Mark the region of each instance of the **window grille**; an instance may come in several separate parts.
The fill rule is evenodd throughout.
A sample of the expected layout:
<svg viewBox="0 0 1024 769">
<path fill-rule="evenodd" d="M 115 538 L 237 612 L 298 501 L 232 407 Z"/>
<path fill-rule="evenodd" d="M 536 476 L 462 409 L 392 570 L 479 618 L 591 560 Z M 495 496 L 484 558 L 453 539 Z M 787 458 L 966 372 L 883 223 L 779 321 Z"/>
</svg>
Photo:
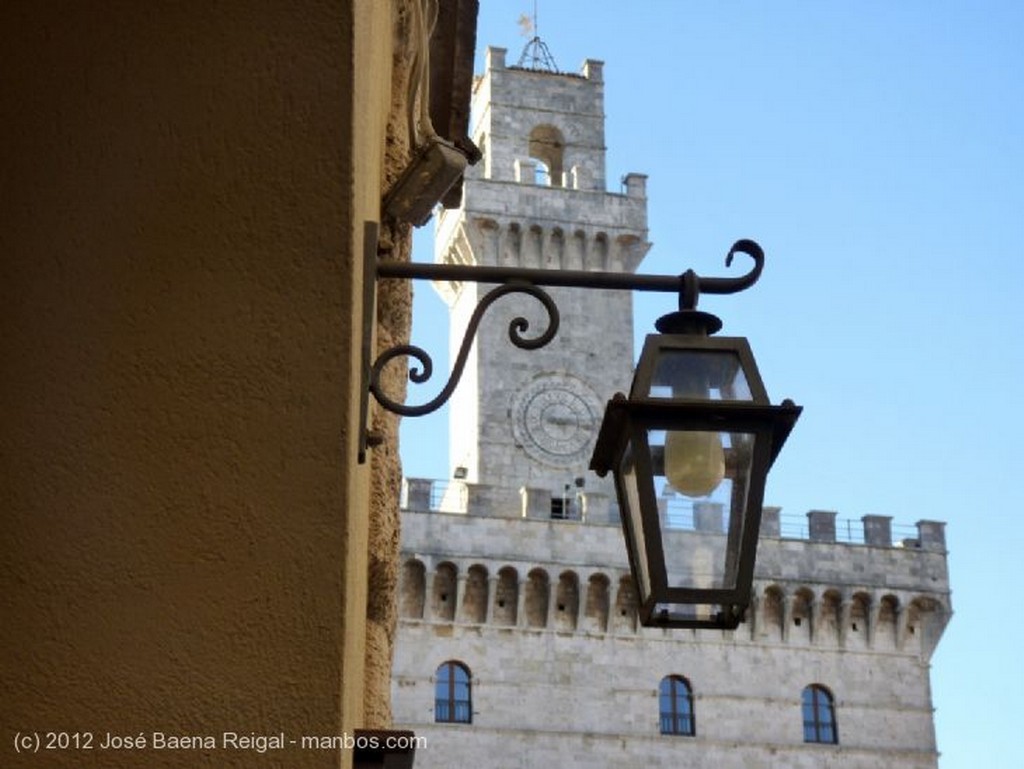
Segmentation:
<svg viewBox="0 0 1024 769">
<path fill-rule="evenodd" d="M 662 734 L 691 736 L 695 735 L 695 721 L 692 692 L 691 688 L 687 680 L 680 676 L 672 675 L 662 679 L 659 689 L 660 723 L 660 730 Z"/>
<path fill-rule="evenodd" d="M 471 693 L 471 678 L 469 668 L 457 661 L 446 661 L 437 668 L 435 679 L 435 722 L 444 723 L 472 723 Z"/>
<path fill-rule="evenodd" d="M 825 687 L 814 683 L 803 690 L 802 699 L 804 742 L 812 743 L 838 744 L 838 739 L 837 727 L 835 718 L 833 697 Z"/>
</svg>

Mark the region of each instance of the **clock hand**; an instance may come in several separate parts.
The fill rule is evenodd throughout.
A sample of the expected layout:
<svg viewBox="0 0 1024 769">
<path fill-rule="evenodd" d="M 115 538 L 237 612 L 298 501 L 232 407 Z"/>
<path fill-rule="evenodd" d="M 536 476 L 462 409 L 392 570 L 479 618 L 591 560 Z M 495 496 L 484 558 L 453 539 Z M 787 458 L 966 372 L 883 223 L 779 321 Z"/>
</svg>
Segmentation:
<svg viewBox="0 0 1024 769">
<path fill-rule="evenodd" d="M 550 416 L 545 419 L 548 423 L 556 425 L 564 425 L 577 424 L 578 420 L 571 416 Z"/>
</svg>

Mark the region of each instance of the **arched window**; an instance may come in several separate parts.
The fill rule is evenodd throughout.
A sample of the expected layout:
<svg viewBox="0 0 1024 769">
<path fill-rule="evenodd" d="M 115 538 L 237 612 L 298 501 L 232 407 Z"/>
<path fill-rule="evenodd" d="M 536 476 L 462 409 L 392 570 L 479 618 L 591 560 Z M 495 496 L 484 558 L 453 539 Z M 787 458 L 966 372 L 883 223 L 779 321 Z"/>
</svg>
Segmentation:
<svg viewBox="0 0 1024 769">
<path fill-rule="evenodd" d="M 537 178 L 535 183 L 557 187 L 563 186 L 563 156 L 565 145 L 565 141 L 560 130 L 553 125 L 538 125 L 530 132 L 528 151 L 530 157 L 539 161 L 537 165 Z"/>
<path fill-rule="evenodd" d="M 833 744 L 838 743 L 838 735 L 832 694 L 824 687 L 818 684 L 814 684 L 804 688 L 802 696 L 802 705 L 804 732 L 804 742 L 811 743 L 824 743 Z"/>
<path fill-rule="evenodd" d="M 437 669 L 435 677 L 435 722 L 448 723 L 471 723 L 472 714 L 470 672 L 467 666 L 455 661 L 448 661 L 441 664 Z"/>
<path fill-rule="evenodd" d="M 659 689 L 660 717 L 660 730 L 662 734 L 681 735 L 691 736 L 695 734 L 695 720 L 691 687 L 686 679 L 677 675 L 671 675 L 662 679 Z"/>
</svg>

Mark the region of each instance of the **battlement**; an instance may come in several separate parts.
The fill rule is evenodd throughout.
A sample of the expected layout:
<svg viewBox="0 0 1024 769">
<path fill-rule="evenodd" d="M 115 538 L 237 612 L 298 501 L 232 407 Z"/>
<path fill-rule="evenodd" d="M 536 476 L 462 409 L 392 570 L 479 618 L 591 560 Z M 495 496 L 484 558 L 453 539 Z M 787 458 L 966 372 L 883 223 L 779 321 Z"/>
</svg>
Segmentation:
<svg viewBox="0 0 1024 769">
<path fill-rule="evenodd" d="M 518 504 L 512 503 L 507 489 L 496 490 L 489 486 L 456 480 L 439 480 L 405 477 L 400 498 L 402 511 L 423 513 L 432 512 L 461 515 L 472 517 L 564 521 L 577 524 L 618 527 L 620 523 L 616 504 L 603 493 L 590 493 L 580 488 L 568 490 L 563 500 L 553 499 L 545 489 L 522 487 L 518 490 Z M 803 517 L 796 515 L 782 515 L 780 507 L 765 506 L 762 511 L 760 538 L 798 540 L 946 553 L 945 522 L 922 519 L 914 524 L 893 524 L 891 516 L 865 515 L 858 519 L 838 518 L 837 511 L 811 510 Z M 715 531 L 714 517 L 701 516 L 700 510 L 676 497 L 660 499 L 662 514 L 670 520 L 669 528 L 684 531 Z M 553 513 L 552 501 L 557 502 L 558 514 Z"/>
<path fill-rule="evenodd" d="M 636 599 L 621 529 L 616 519 L 591 520 L 584 514 L 552 519 L 552 509 L 524 506 L 498 518 L 485 499 L 478 505 L 458 496 L 474 485 L 407 478 L 403 495 L 403 534 L 402 617 L 427 621 L 480 623 L 538 629 L 634 635 L 652 632 L 637 626 Z M 951 615 L 944 528 L 942 522 L 923 520 L 912 526 L 894 525 L 888 516 L 866 515 L 858 521 L 839 521 L 834 511 L 811 510 L 802 523 L 799 516 L 782 516 L 778 507 L 764 507 L 752 605 L 747 622 L 734 636 L 747 640 L 828 644 L 864 649 L 911 650 L 929 658 Z M 707 537 L 725 536 L 707 521 L 709 517 L 677 512 L 666 535 L 675 551 L 699 550 Z"/>
<path fill-rule="evenodd" d="M 485 73 L 475 82 L 472 111 L 477 118 L 472 131 L 474 141 L 483 152 L 482 177 L 509 182 L 524 173 L 524 164 L 530 165 L 530 173 L 535 173 L 539 162 L 552 187 L 567 186 L 566 180 L 574 176 L 573 186 L 578 189 L 604 189 L 605 181 L 603 62 L 587 59 L 579 75 L 505 66 L 506 49 L 491 47 L 487 49 Z"/>
<path fill-rule="evenodd" d="M 620 526 L 571 520 L 488 518 L 469 514 L 407 509 L 403 511 L 401 617 L 428 622 L 486 624 L 527 629 L 634 636 L 661 635 L 661 630 L 640 628 L 636 620 L 636 597 Z M 919 542 L 930 542 L 929 547 L 887 546 L 762 535 L 755 574 L 754 599 L 746 624 L 727 636 L 739 640 L 832 645 L 866 650 L 909 651 L 929 658 L 951 614 L 945 548 L 932 538 L 941 524 L 923 520 L 917 524 Z M 669 532 L 674 550 L 699 549 L 709 532 L 682 530 Z M 695 631 L 702 637 L 721 639 L 720 631 Z"/>
<path fill-rule="evenodd" d="M 490 72 L 507 70 L 545 77 L 580 79 L 588 80 L 595 84 L 603 82 L 603 61 L 587 58 L 583 63 L 578 73 L 546 70 L 507 64 L 507 48 L 494 46 L 487 46 L 485 53 L 485 71 Z M 480 84 L 479 76 L 475 86 Z"/>
<path fill-rule="evenodd" d="M 458 256 L 458 261 L 476 264 L 618 271 L 634 271 L 649 248 L 646 205 L 643 190 L 635 185 L 625 194 L 545 188 L 532 183 L 502 182 L 478 184 L 473 187 L 472 201 L 466 203 L 466 211 L 449 211 L 443 214 L 436 234 L 439 256 L 446 261 L 456 260 L 450 249 L 470 247 L 468 254 Z M 511 213 L 503 202 L 510 193 L 517 196 L 517 210 Z M 541 236 L 532 252 L 528 234 L 534 232 Z M 468 224 L 472 226 L 465 234 L 458 232 Z"/>
</svg>

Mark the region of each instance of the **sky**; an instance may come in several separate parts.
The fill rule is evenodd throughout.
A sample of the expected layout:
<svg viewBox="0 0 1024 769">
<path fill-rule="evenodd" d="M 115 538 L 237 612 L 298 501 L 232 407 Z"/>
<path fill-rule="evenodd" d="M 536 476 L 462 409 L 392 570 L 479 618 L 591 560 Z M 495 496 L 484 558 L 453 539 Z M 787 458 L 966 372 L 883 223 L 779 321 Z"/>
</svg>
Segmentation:
<svg viewBox="0 0 1024 769">
<path fill-rule="evenodd" d="M 1015 252 L 1024 200 L 1024 2 L 916 0 L 701 2 L 685 0 L 540 0 L 537 27 L 561 71 L 577 72 L 584 58 L 604 60 L 607 172 L 611 192 L 627 172 L 647 173 L 650 251 L 639 272 L 675 275 L 690 267 L 705 276 L 740 274 L 750 261 L 742 257 L 727 271 L 723 256 L 737 238 L 755 238 L 767 252 L 765 272 L 757 286 L 735 297 L 702 297 L 701 307 L 724 318 L 724 334 L 748 337 L 773 403 L 790 397 L 805 409 L 770 476 L 764 503 L 782 506 L 784 516 L 821 508 L 855 520 L 866 514 L 892 515 L 896 524 L 945 520 L 954 616 L 931 662 L 940 769 L 1019 769 L 1024 682 L 1024 621 L 1017 564 L 1024 561 L 1024 515 L 1016 482 L 1023 478 L 1019 443 L 1024 434 L 1024 347 L 1019 338 L 1024 322 L 1024 256 Z M 447 414 L 402 421 L 403 471 L 410 477 L 446 478 L 450 470 L 437 438 L 447 432 Z M 514 64 L 526 43 L 516 19 L 534 11 L 530 0 L 482 0 L 478 27 L 477 73 L 487 45 L 506 47 Z M 416 284 L 412 341 L 425 347 L 443 370 L 447 352 L 447 311 L 427 283 Z M 635 326 L 640 339 L 675 301 L 669 295 L 636 295 Z M 432 261 L 432 223 L 415 233 L 414 260 Z M 410 386 L 410 402 L 433 396 Z"/>
</svg>

